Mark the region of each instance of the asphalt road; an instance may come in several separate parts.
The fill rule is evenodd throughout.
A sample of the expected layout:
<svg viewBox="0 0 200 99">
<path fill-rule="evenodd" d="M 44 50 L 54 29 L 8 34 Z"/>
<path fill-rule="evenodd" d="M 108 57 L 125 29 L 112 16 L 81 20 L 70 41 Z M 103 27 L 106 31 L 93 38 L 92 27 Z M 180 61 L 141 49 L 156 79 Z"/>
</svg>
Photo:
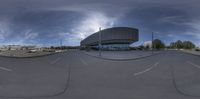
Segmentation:
<svg viewBox="0 0 200 99">
<path fill-rule="evenodd" d="M 116 61 L 104 60 L 92 57 L 85 54 L 77 50 L 73 50 L 65 53 L 59 54 L 43 57 L 24 59 L 4 58 L 0 56 L 0 99 L 69 99 L 200 99 L 200 57 L 175 51 L 166 51 L 161 54 L 137 60 L 121 61 Z"/>
</svg>

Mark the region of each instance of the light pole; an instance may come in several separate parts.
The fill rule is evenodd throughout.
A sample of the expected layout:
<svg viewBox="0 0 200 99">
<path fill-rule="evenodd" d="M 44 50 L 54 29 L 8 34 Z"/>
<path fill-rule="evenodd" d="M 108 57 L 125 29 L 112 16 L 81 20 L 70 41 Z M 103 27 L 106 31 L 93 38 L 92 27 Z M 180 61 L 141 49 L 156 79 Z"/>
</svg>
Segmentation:
<svg viewBox="0 0 200 99">
<path fill-rule="evenodd" d="M 152 55 L 154 52 L 154 33 L 152 31 Z"/>
<path fill-rule="evenodd" d="M 60 48 L 62 51 L 62 39 L 60 39 Z"/>
<path fill-rule="evenodd" d="M 99 27 L 99 55 L 101 58 L 101 46 L 102 48 L 101 41 L 101 27 Z"/>
</svg>

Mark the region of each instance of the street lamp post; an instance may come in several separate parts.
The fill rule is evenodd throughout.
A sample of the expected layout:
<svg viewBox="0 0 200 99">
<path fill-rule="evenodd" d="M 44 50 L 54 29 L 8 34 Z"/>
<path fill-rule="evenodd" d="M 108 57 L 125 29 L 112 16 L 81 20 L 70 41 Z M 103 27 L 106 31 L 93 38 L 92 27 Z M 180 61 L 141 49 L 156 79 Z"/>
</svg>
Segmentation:
<svg viewBox="0 0 200 99">
<path fill-rule="evenodd" d="M 101 39 L 101 27 L 99 27 L 99 55 L 101 58 L 101 46 L 102 48 Z"/>
<path fill-rule="evenodd" d="M 154 33 L 152 31 L 152 55 L 154 52 Z"/>
<path fill-rule="evenodd" d="M 60 49 L 62 50 L 63 49 L 62 46 L 62 39 L 60 39 Z"/>
</svg>

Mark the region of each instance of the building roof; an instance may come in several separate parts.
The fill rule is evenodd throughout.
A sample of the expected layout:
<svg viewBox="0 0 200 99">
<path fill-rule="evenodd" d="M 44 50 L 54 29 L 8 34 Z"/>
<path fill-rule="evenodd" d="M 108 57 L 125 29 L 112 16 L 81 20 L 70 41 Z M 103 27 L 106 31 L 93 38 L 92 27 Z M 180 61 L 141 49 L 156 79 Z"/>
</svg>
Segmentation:
<svg viewBox="0 0 200 99">
<path fill-rule="evenodd" d="M 109 44 L 124 43 L 128 44 L 138 41 L 139 35 L 139 30 L 135 28 L 125 27 L 112 27 L 114 28 L 110 28 L 102 30 L 93 34 L 89 36 L 83 40 L 81 41 L 81 45 L 94 45 L 98 44 L 99 39 L 99 35 L 101 35 L 101 38 L 102 44 Z M 99 34 L 100 33 L 102 34 Z"/>
</svg>

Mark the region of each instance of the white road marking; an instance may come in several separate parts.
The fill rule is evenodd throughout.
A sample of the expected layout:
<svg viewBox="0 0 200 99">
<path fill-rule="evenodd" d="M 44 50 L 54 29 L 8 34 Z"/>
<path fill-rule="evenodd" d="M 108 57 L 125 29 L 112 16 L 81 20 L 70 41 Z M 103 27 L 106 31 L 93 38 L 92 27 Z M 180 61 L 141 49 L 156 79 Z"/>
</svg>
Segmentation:
<svg viewBox="0 0 200 99">
<path fill-rule="evenodd" d="M 200 66 L 189 61 L 186 62 L 188 63 L 195 67 L 200 69 Z"/>
<path fill-rule="evenodd" d="M 50 63 L 51 64 L 55 64 L 62 59 L 60 57 Z"/>
<path fill-rule="evenodd" d="M 81 62 L 85 65 L 88 65 L 87 62 L 86 62 L 81 58 L 79 58 Z"/>
<path fill-rule="evenodd" d="M 4 67 L 0 67 L 1 70 L 7 71 L 11 72 L 12 70 Z"/>
<path fill-rule="evenodd" d="M 134 73 L 134 76 L 137 76 L 147 72 L 158 66 L 159 62 L 156 62 L 155 64 L 148 68 L 140 72 Z"/>
</svg>

